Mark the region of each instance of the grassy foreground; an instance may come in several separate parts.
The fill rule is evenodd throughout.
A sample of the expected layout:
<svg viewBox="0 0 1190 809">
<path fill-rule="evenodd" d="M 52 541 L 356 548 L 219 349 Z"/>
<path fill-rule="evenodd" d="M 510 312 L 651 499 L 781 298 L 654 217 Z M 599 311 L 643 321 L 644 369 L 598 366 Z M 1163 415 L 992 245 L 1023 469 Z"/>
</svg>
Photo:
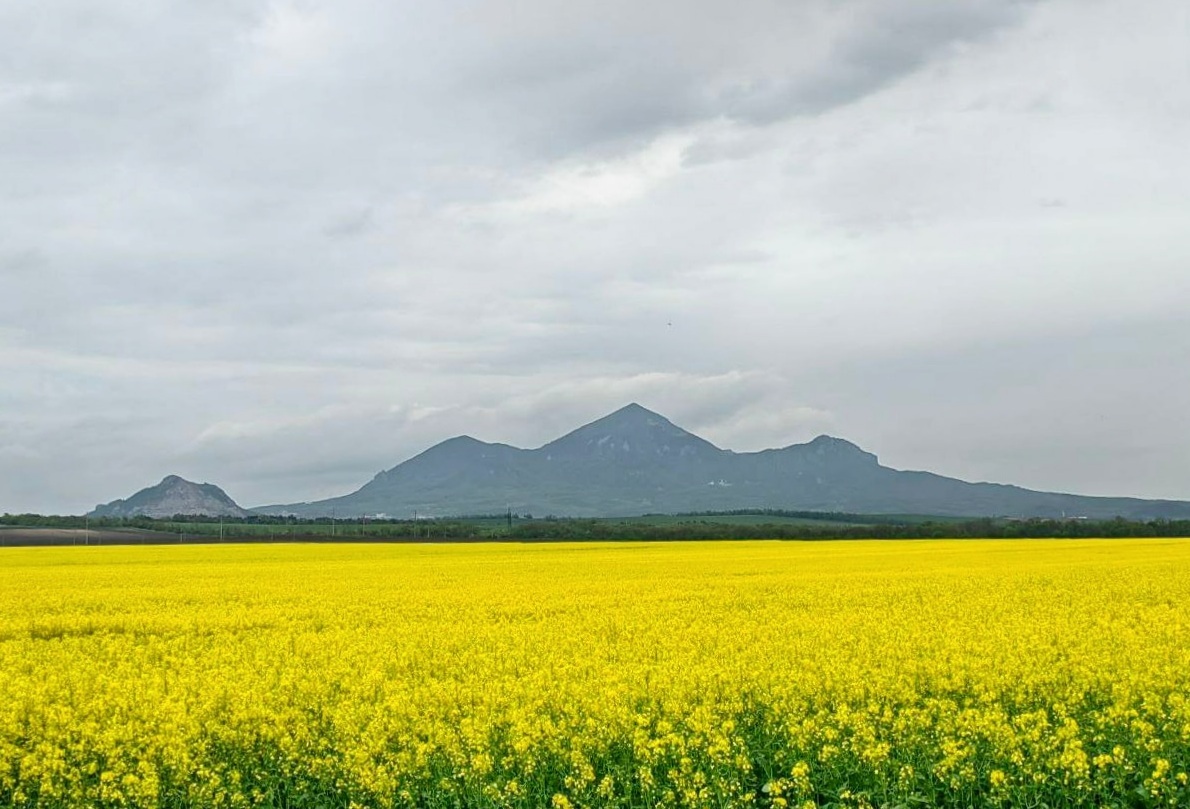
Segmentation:
<svg viewBox="0 0 1190 809">
<path fill-rule="evenodd" d="M 1190 541 L 1179 540 L 1087 541 L 1028 541 L 518 545 L 309 545 L 0 549 L 0 807 L 147 807 L 990 806 L 1190 806 Z"/>
</svg>

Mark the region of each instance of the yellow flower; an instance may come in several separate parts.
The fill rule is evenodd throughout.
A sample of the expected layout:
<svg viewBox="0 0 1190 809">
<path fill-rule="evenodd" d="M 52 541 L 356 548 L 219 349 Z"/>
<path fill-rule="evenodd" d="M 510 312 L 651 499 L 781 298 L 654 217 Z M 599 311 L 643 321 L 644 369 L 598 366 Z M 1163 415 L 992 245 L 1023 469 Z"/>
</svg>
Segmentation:
<svg viewBox="0 0 1190 809">
<path fill-rule="evenodd" d="M 267 802 L 272 786 L 326 785 L 343 805 L 403 807 L 433 793 L 447 802 L 548 806 L 593 805 L 638 795 L 645 804 L 748 806 L 756 797 L 755 772 L 773 772 L 763 800 L 813 809 L 815 796 L 854 791 L 847 804 L 862 807 L 868 794 L 908 798 L 968 794 L 985 784 L 1030 804 L 1060 793 L 1074 806 L 1114 790 L 1175 806 L 1189 780 L 1177 755 L 1190 739 L 1190 665 L 1182 630 L 1190 621 L 1190 543 L 1183 540 L 1050 542 L 548 544 L 249 546 L 0 549 L 0 804 L 77 809 L 98 804 L 139 809 L 167 801 L 228 809 Z"/>
</svg>

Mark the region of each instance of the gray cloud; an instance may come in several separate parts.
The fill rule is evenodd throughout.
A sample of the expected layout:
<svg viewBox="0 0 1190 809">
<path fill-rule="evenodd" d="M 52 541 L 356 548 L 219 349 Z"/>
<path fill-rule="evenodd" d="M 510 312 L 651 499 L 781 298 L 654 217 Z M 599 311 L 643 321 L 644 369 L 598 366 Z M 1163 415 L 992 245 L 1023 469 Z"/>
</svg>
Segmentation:
<svg viewBox="0 0 1190 809">
<path fill-rule="evenodd" d="M 915 2 L 784 3 L 748 2 L 728 7 L 718 1 L 695 3 L 617 4 L 560 8 L 551 3 L 492 4 L 483 19 L 495 28 L 487 46 L 481 48 L 460 86 L 479 99 L 487 117 L 508 121 L 533 155 L 631 146 L 673 127 L 726 118 L 752 124 L 771 124 L 793 116 L 815 115 L 856 101 L 900 79 L 962 45 L 989 37 L 1020 21 L 1027 3 L 990 1 L 946 5 Z"/>
<path fill-rule="evenodd" d="M 1188 295 L 1190 90 L 1175 3 L 870 2 L 447 3 L 279 2 L 252 4 L 60 4 L 0 11 L 0 373 L 0 510 L 78 511 L 174 473 L 218 482 L 247 504 L 336 495 L 457 431 L 532 446 L 635 398 L 731 449 L 787 444 L 826 431 L 852 438 L 896 465 L 1093 493 L 1190 496 L 1190 440 L 1178 416 L 1189 402 L 1182 303 Z"/>
<path fill-rule="evenodd" d="M 946 56 L 960 46 L 989 37 L 1020 20 L 1025 4 L 1017 2 L 983 2 L 940 5 L 928 3 L 884 3 L 856 4 L 842 12 L 852 19 L 828 43 L 826 57 L 798 76 L 762 76 L 730 88 L 719 100 L 719 105 L 728 115 L 759 123 L 768 123 L 794 115 L 814 115 L 858 100 L 909 75 L 940 56 Z"/>
</svg>

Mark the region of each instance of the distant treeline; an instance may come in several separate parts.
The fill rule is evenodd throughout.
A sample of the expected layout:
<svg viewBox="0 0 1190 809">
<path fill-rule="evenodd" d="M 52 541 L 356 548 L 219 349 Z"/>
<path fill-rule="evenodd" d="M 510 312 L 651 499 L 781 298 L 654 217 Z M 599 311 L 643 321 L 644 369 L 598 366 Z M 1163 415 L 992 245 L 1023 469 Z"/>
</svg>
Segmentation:
<svg viewBox="0 0 1190 809">
<path fill-rule="evenodd" d="M 162 526 L 174 523 L 184 523 L 188 525 L 286 525 L 299 525 L 330 524 L 331 518 L 312 519 L 289 516 L 251 515 L 244 517 L 226 517 L 178 514 L 168 518 L 155 518 L 143 516 L 127 517 L 99 517 L 22 514 L 6 514 L 0 517 L 0 525 L 30 527 L 118 529 L 123 528 L 139 528 L 149 530 L 162 530 Z M 397 524 L 411 521 L 367 518 L 337 519 L 337 523 Z"/>
<path fill-rule="evenodd" d="M 489 540 L 493 532 L 479 523 L 460 519 L 426 519 L 414 520 L 355 518 L 329 520 L 279 516 L 253 515 L 242 518 L 225 518 L 175 514 L 172 518 L 51 516 L 30 514 L 0 516 L 0 527 L 17 530 L 42 528 L 84 530 L 95 532 L 149 532 L 175 535 L 186 541 L 220 538 L 251 541 L 390 540 Z M 506 516 L 500 516 L 499 523 L 505 525 Z"/>
<path fill-rule="evenodd" d="M 178 515 L 173 519 L 60 517 L 26 514 L 0 516 L 0 525 L 16 528 L 84 529 L 113 531 L 136 530 L 168 533 L 199 541 L 218 537 L 248 541 L 552 541 L 792 539 L 797 540 L 842 539 L 1172 537 L 1190 537 L 1190 520 L 1166 521 L 983 518 L 963 520 L 929 519 L 799 511 L 740 511 L 673 515 L 663 522 L 628 519 L 529 518 L 515 515 L 478 515 L 470 518 L 409 520 L 357 518 L 332 521 L 291 517 L 259 516 L 232 520 Z M 757 516 L 814 520 L 817 524 L 756 521 Z M 741 517 L 741 522 L 731 522 L 730 517 Z"/>
<path fill-rule="evenodd" d="M 1109 537 L 1190 537 L 1190 521 L 1134 521 L 1119 519 L 1104 521 L 1036 519 L 1022 520 L 978 519 L 954 522 L 884 523 L 860 525 L 806 525 L 773 523 L 741 524 L 699 521 L 652 524 L 579 520 L 536 521 L 513 525 L 510 538 L 526 540 L 625 540 L 740 539 L 910 539 L 949 538 L 1086 538 Z"/>
<path fill-rule="evenodd" d="M 799 510 L 771 509 L 733 509 L 735 510 L 685 512 L 678 515 L 643 515 L 647 516 L 669 516 L 675 519 L 684 518 L 723 517 L 752 517 L 763 516 L 829 522 L 872 525 L 877 524 L 914 524 L 921 521 L 920 518 L 904 515 L 864 514 L 845 512 L 830 512 Z"/>
</svg>

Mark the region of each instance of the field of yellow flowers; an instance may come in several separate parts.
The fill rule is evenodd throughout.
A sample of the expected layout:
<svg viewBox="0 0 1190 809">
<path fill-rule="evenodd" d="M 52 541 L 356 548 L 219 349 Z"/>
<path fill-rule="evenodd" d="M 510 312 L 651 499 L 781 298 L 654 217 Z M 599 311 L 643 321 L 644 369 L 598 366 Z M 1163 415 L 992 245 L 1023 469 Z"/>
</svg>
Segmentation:
<svg viewBox="0 0 1190 809">
<path fill-rule="evenodd" d="M 1190 541 L 753 542 L 574 545 L 338 545 L 3 549 L 0 553 L 0 807 L 634 807 L 1189 806 L 1190 794 Z"/>
</svg>

